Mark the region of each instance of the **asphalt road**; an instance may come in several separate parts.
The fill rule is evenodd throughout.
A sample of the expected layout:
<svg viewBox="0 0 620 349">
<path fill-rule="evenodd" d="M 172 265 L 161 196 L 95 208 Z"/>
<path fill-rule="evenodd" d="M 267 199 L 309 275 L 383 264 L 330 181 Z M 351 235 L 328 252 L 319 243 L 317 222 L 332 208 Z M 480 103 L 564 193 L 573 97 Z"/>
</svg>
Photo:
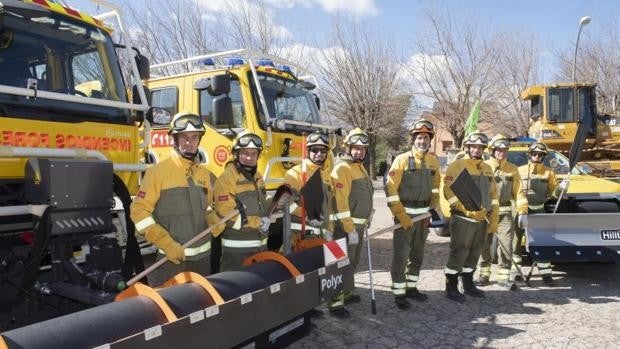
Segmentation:
<svg viewBox="0 0 620 349">
<path fill-rule="evenodd" d="M 464 305 L 445 299 L 443 268 L 448 256 L 449 238 L 429 234 L 418 288 L 430 296 L 426 302 L 412 302 L 412 308 L 404 312 L 395 307 L 390 288 L 391 280 L 389 272 L 392 250 L 392 235 L 389 233 L 371 238 L 372 258 L 377 307 L 377 315 L 371 313 L 367 257 L 361 260 L 355 277 L 358 294 L 362 295 L 362 303 L 348 305 L 352 318 L 345 320 L 336 319 L 327 314 L 322 318 L 313 320 L 315 328 L 309 335 L 293 344 L 292 348 L 423 348 L 474 347 L 505 348 L 617 348 L 620 341 L 620 263 L 601 264 L 589 263 L 554 265 L 555 286 L 544 285 L 535 270 L 529 287 L 522 286 L 516 291 L 504 290 L 493 283 L 481 289 L 486 290 L 486 297 L 482 299 L 468 297 Z M 384 194 L 377 192 L 375 196 L 375 217 L 370 232 L 392 225 Z"/>
</svg>

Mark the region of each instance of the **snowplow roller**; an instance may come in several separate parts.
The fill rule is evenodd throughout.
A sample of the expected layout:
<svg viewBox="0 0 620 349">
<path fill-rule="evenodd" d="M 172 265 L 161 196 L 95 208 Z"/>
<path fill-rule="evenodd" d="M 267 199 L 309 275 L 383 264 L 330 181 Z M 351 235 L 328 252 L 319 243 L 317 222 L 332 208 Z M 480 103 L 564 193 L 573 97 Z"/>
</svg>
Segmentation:
<svg viewBox="0 0 620 349">
<path fill-rule="evenodd" d="M 527 249 L 535 261 L 573 262 L 596 261 L 613 261 L 620 260 L 620 213 L 561 213 L 559 214 L 536 214 L 528 216 L 527 239 Z"/>
<path fill-rule="evenodd" d="M 301 272 L 295 276 L 281 261 L 267 260 L 233 271 L 218 273 L 192 282 L 193 276 L 182 273 L 166 283 L 167 287 L 156 290 L 138 283 L 119 295 L 116 302 L 103 305 L 54 319 L 2 333 L 0 337 L 0 348 L 4 349 L 2 339 L 8 348 L 84 348 L 103 347 L 112 349 L 121 348 L 147 348 L 152 349 L 178 347 L 181 342 L 183 348 L 228 347 L 253 343 L 258 348 L 272 346 L 280 347 L 309 328 L 310 320 L 308 312 L 336 294 L 353 288 L 353 273 L 346 258 L 334 264 L 324 266 L 322 246 L 288 256 L 288 260 Z"/>
</svg>

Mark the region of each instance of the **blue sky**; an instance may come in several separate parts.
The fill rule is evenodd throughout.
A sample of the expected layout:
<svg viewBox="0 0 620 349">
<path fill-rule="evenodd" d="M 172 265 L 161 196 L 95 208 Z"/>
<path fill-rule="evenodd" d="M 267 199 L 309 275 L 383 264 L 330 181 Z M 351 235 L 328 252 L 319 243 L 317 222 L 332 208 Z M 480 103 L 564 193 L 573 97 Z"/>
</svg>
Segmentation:
<svg viewBox="0 0 620 349">
<path fill-rule="evenodd" d="M 433 7 L 446 8 L 455 16 L 465 16 L 479 23 L 482 28 L 510 30 L 528 30 L 537 33 L 541 41 L 543 57 L 551 57 L 554 49 L 572 49 L 577 33 L 579 19 L 587 14 L 593 18 L 592 23 L 585 28 L 581 40 L 585 41 L 590 36 L 596 36 L 609 26 L 619 27 L 616 19 L 620 13 L 620 9 L 617 1 L 607 0 L 538 0 L 504 1 L 494 0 L 447 0 L 441 1 L 419 0 L 398 1 L 394 0 L 264 0 L 274 17 L 274 21 L 287 29 L 291 34 L 293 41 L 319 40 L 325 37 L 330 28 L 330 20 L 335 15 L 349 15 L 371 24 L 374 28 L 394 37 L 406 55 L 414 54 L 412 42 L 417 32 L 421 30 L 424 16 L 424 9 Z M 95 13 L 95 8 L 89 0 L 68 0 L 68 4 Z M 206 11 L 213 10 L 219 1 L 247 1 L 245 0 L 200 0 L 205 6 Z M 553 64 L 550 59 L 544 66 L 542 79 L 551 79 Z"/>
</svg>

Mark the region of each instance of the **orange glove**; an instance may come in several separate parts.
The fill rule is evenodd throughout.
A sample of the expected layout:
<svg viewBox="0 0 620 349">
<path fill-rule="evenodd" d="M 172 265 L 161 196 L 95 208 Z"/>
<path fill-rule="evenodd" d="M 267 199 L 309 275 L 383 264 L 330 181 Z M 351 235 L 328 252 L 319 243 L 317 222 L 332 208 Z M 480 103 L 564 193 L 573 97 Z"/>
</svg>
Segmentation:
<svg viewBox="0 0 620 349">
<path fill-rule="evenodd" d="M 152 229 L 145 233 L 145 239 L 164 251 L 166 258 L 173 263 L 178 265 L 185 260 L 185 256 L 183 247 L 171 237 L 169 233 L 163 229 Z"/>
<path fill-rule="evenodd" d="M 487 214 L 487 210 L 483 208 L 483 209 L 476 211 L 465 211 L 465 215 L 469 218 L 476 219 L 474 220 L 481 221 L 485 221 Z"/>
<path fill-rule="evenodd" d="M 396 216 L 396 217 L 398 221 L 401 225 L 403 229 L 407 230 L 411 228 L 414 224 L 411 218 L 404 212 L 401 213 L 397 215 Z"/>
</svg>

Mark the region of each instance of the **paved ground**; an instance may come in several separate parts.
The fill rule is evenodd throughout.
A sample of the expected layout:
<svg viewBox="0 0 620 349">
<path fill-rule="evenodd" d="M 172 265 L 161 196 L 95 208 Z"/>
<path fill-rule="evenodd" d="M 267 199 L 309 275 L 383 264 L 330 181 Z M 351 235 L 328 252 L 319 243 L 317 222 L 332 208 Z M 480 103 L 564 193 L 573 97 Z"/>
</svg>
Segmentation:
<svg viewBox="0 0 620 349">
<path fill-rule="evenodd" d="M 486 299 L 467 298 L 465 304 L 458 304 L 445 298 L 443 294 L 444 286 L 443 266 L 447 258 L 449 238 L 439 237 L 431 233 L 427 241 L 424 263 L 419 288 L 430 295 L 428 301 L 421 303 L 412 301 L 413 307 L 407 311 L 401 311 L 396 308 L 389 288 L 391 281 L 389 273 L 392 247 L 391 234 L 373 237 L 371 241 L 377 308 L 377 315 L 371 313 L 367 258 L 361 260 L 356 277 L 357 292 L 364 298 L 361 303 L 347 306 L 353 316 L 348 320 L 339 320 L 326 315 L 321 319 L 314 320 L 316 327 L 311 334 L 290 346 L 296 348 L 416 348 L 481 347 L 504 348 L 520 347 L 535 348 L 618 348 L 620 336 L 620 264 L 577 264 L 554 266 L 555 287 L 546 287 L 535 273 L 531 283 L 532 288 L 523 287 L 513 292 L 502 289 L 495 285 L 485 287 Z M 376 213 L 371 232 L 390 225 L 392 221 L 387 209 L 384 195 L 378 191 L 375 197 Z"/>
</svg>

